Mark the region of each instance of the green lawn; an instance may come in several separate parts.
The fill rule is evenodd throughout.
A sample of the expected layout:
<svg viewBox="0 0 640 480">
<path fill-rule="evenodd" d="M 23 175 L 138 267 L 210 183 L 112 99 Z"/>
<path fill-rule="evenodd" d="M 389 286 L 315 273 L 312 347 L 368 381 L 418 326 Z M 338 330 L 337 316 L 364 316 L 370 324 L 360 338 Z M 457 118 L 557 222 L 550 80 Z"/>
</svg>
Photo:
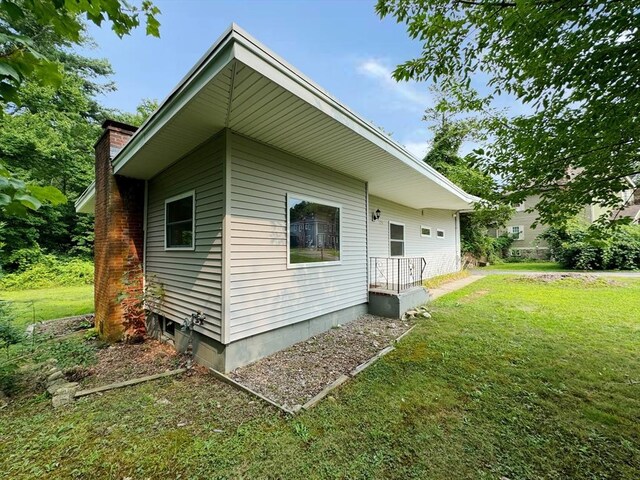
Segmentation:
<svg viewBox="0 0 640 480">
<path fill-rule="evenodd" d="M 83 399 L 67 410 L 54 412 L 45 396 L 0 409 L 0 469 L 7 478 L 296 478 L 508 479 L 636 479 L 640 468 L 640 281 L 620 280 L 609 286 L 603 279 L 586 286 L 575 280 L 546 284 L 493 275 L 434 302 L 432 319 L 423 321 L 396 349 L 312 410 L 289 420 L 249 397 L 204 376 L 165 380 Z"/>
<path fill-rule="evenodd" d="M 84 286 L 62 287 L 16 291 L 0 291 L 0 300 L 15 302 L 12 307 L 15 315 L 15 325 L 24 326 L 33 322 L 34 312 L 36 321 L 40 321 L 84 314 L 94 312 L 93 285 L 82 285 Z"/>
<path fill-rule="evenodd" d="M 521 262 L 519 263 L 503 263 L 495 264 L 485 267 L 479 267 L 477 271 L 488 270 L 522 271 L 566 271 L 557 262 Z"/>
</svg>

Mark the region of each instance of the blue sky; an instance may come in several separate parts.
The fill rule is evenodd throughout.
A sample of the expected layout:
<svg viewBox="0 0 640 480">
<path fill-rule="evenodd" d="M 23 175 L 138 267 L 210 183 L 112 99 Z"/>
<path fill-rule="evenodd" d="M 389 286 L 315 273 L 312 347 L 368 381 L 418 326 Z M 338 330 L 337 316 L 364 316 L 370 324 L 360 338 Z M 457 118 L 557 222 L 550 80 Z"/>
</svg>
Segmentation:
<svg viewBox="0 0 640 480">
<path fill-rule="evenodd" d="M 321 1 L 293 0 L 153 0 L 161 10 L 161 38 L 146 37 L 140 28 L 130 36 L 120 39 L 105 25 L 101 29 L 92 27 L 89 31 L 97 46 L 86 54 L 107 58 L 113 66 L 118 90 L 102 99 L 105 105 L 132 112 L 143 98 L 164 99 L 180 79 L 230 24 L 235 22 L 364 118 L 383 128 L 419 158 L 426 152 L 430 135 L 426 123 L 421 120 L 424 109 L 432 103 L 427 84 L 397 83 L 391 77 L 391 70 L 399 63 L 420 54 L 420 44 L 409 39 L 404 26 L 389 18 L 382 20 L 374 12 L 375 0 L 325 0 Z"/>
</svg>

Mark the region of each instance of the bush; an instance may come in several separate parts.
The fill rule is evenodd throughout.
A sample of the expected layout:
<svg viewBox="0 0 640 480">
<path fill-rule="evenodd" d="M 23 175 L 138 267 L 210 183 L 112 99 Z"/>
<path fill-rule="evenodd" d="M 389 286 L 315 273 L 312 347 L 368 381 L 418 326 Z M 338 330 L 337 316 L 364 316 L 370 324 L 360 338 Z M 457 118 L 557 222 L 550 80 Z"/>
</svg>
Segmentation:
<svg viewBox="0 0 640 480">
<path fill-rule="evenodd" d="M 550 227 L 542 236 L 549 244 L 552 257 L 565 268 L 584 270 L 597 270 L 616 269 L 627 270 L 640 269 L 640 226 L 636 225 L 620 226 L 603 234 L 603 232 L 595 232 L 586 225 L 576 222 L 571 222 L 564 227 Z"/>
<path fill-rule="evenodd" d="M 0 278 L 0 289 L 9 290 L 35 289 L 40 288 L 48 288 L 60 286 L 79 286 L 93 283 L 94 275 L 94 267 L 92 261 L 80 259 L 61 259 L 51 255 L 42 255 L 38 261 L 29 265 L 24 269 L 13 273 L 7 274 Z"/>
</svg>

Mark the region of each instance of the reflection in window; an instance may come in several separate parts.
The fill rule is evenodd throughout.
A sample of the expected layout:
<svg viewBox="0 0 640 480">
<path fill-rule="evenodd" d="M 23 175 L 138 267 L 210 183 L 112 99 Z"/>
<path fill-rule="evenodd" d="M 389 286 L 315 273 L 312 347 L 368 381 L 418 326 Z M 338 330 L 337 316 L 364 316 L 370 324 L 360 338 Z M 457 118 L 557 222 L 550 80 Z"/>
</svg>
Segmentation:
<svg viewBox="0 0 640 480">
<path fill-rule="evenodd" d="M 289 197 L 288 201 L 289 217 L 289 264 L 296 264 L 324 262 L 335 262 L 340 260 L 340 208 L 308 201 L 293 197 Z"/>
<path fill-rule="evenodd" d="M 390 222 L 389 225 L 390 252 L 390 256 L 404 256 L 404 225 L 394 223 Z"/>
<path fill-rule="evenodd" d="M 194 221 L 193 217 L 194 195 L 191 193 L 184 196 L 166 201 L 165 206 L 165 228 L 166 236 L 165 240 L 167 249 L 193 249 L 194 245 Z"/>
</svg>

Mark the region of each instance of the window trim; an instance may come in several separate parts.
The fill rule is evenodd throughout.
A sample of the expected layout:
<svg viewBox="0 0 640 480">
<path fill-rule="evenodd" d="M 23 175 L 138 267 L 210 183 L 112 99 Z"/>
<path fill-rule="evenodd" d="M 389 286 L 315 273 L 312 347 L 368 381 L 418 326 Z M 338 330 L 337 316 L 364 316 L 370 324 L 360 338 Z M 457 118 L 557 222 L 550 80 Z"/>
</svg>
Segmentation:
<svg viewBox="0 0 640 480">
<path fill-rule="evenodd" d="M 405 257 L 406 251 L 406 225 L 403 223 L 389 221 L 388 232 L 388 236 L 389 258 L 400 258 Z M 391 241 L 399 242 L 400 240 L 395 239 L 391 240 L 391 225 L 403 226 L 403 234 L 402 245 L 403 247 L 402 251 L 402 255 L 392 255 L 391 248 Z"/>
<path fill-rule="evenodd" d="M 343 208 L 341 204 L 317 198 L 290 192 L 286 192 L 285 197 L 286 223 L 285 227 L 286 233 L 286 268 L 291 269 L 311 267 L 325 267 L 338 265 L 342 265 L 342 232 L 343 234 L 342 216 Z M 338 208 L 338 224 L 339 232 L 338 236 L 340 260 L 321 262 L 291 263 L 290 258 L 290 252 L 291 248 L 290 243 L 291 234 L 290 227 L 290 214 L 289 201 L 291 198 L 336 208 Z"/>
<path fill-rule="evenodd" d="M 165 199 L 164 206 L 164 217 L 163 221 L 164 227 L 164 251 L 195 251 L 196 241 L 196 194 L 195 189 Z M 167 210 L 168 204 L 188 197 L 192 197 L 192 245 L 189 247 L 171 247 L 167 245 Z"/>
<path fill-rule="evenodd" d="M 420 233 L 421 237 L 426 238 L 431 238 L 432 236 L 432 227 L 424 225 L 421 225 L 420 228 Z M 427 229 L 429 230 L 429 234 L 423 234 L 423 229 Z"/>
<path fill-rule="evenodd" d="M 515 240 L 513 241 L 524 241 L 525 239 L 525 226 L 523 225 L 512 225 L 507 227 L 508 234 L 512 236 L 516 234 L 513 232 L 513 228 L 519 228 L 518 237 L 513 239 Z"/>
<path fill-rule="evenodd" d="M 441 239 L 445 239 L 446 237 L 446 233 L 444 229 L 436 229 L 436 238 Z M 438 234 L 442 233 L 442 235 L 441 236 Z"/>
</svg>

